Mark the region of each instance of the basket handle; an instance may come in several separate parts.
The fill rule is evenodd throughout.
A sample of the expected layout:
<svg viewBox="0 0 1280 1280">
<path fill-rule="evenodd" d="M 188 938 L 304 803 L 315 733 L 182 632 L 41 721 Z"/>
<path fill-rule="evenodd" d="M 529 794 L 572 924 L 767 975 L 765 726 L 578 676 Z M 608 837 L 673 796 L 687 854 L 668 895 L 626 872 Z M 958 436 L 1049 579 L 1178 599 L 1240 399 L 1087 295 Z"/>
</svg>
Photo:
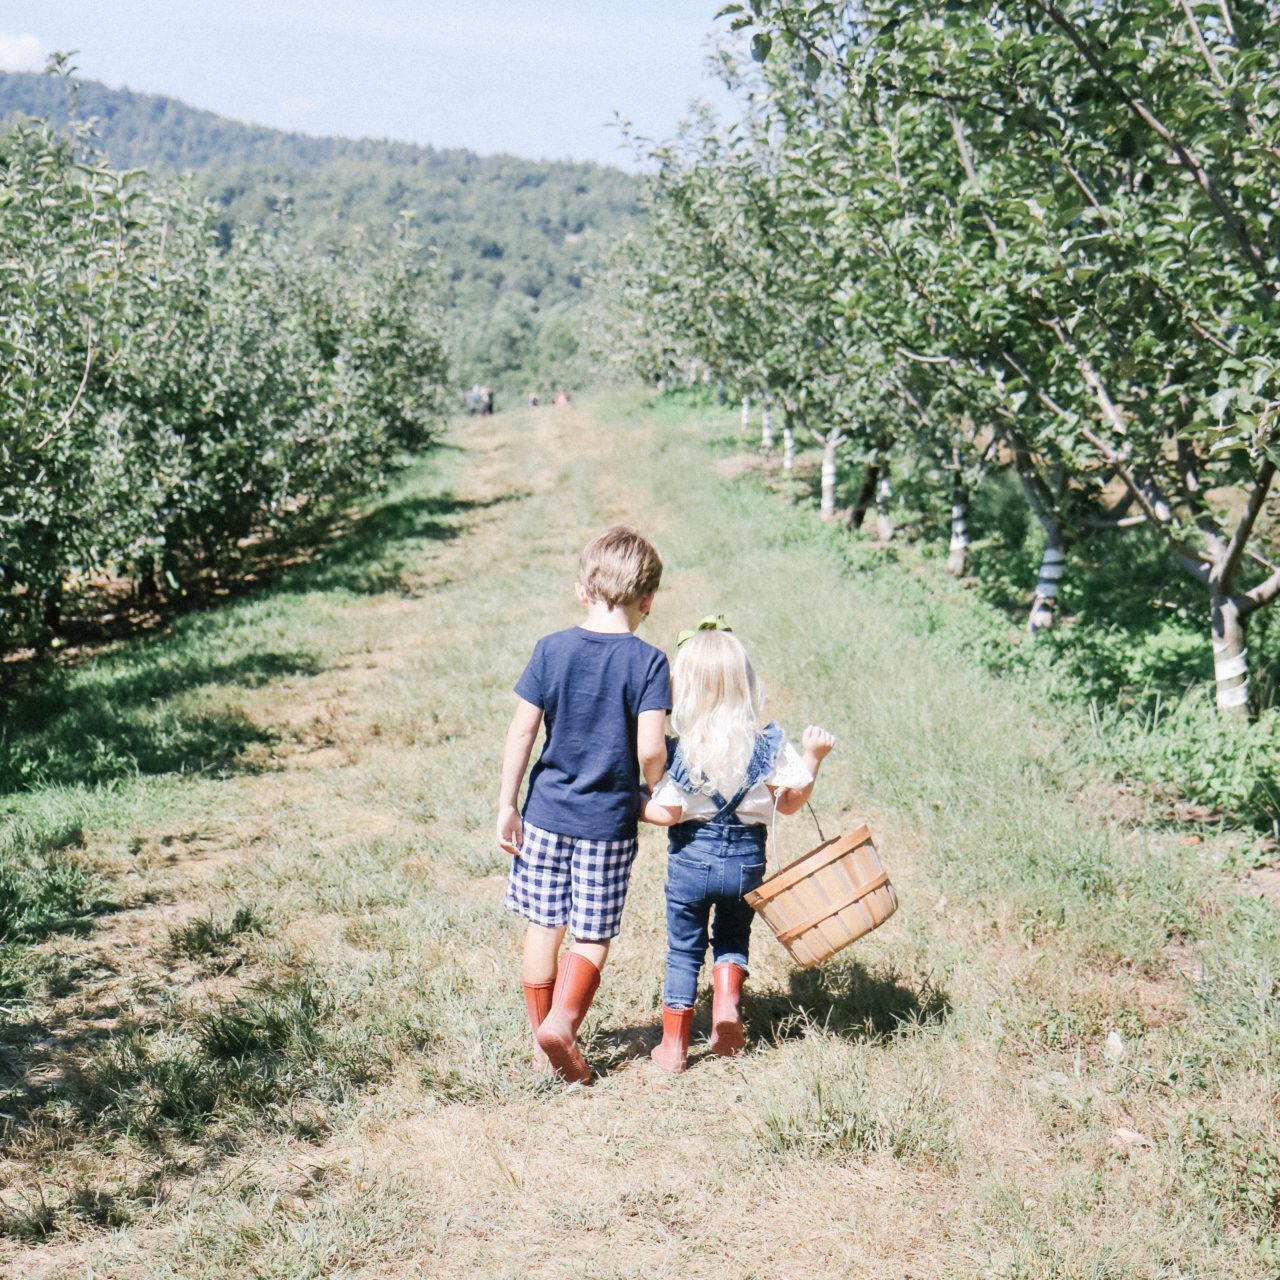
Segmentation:
<svg viewBox="0 0 1280 1280">
<path fill-rule="evenodd" d="M 780 848 L 777 837 L 778 797 L 778 790 L 773 793 L 773 806 L 771 818 L 771 842 L 773 847 L 775 864 L 781 867 L 782 863 Z M 819 844 L 825 843 L 825 837 L 815 812 L 810 802 L 806 800 L 806 806 L 814 822 L 817 831 Z"/>
</svg>

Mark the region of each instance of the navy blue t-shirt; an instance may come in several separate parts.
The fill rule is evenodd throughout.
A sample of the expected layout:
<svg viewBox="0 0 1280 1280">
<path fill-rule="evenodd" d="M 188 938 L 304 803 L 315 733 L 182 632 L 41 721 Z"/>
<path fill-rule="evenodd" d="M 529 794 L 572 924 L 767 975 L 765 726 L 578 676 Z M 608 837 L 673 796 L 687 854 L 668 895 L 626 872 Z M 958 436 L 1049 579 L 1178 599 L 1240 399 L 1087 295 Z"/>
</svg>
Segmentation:
<svg viewBox="0 0 1280 1280">
<path fill-rule="evenodd" d="M 638 715 L 648 710 L 670 710 L 669 663 L 662 651 L 629 633 L 596 633 L 577 627 L 540 638 L 514 692 L 543 711 L 546 731 L 542 753 L 531 773 L 523 814 L 527 821 L 553 833 L 586 839 L 612 840 L 634 837 L 637 831 L 639 767 L 636 736 Z"/>
</svg>

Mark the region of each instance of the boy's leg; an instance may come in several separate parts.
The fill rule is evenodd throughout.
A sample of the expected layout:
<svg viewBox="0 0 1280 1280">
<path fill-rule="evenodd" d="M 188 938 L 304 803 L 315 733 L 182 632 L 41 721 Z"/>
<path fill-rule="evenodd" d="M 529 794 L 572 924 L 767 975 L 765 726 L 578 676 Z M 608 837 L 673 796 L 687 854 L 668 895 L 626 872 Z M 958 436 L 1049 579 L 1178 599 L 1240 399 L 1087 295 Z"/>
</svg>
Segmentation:
<svg viewBox="0 0 1280 1280">
<path fill-rule="evenodd" d="M 555 981 L 559 951 L 568 925 L 546 926 L 530 922 L 526 930 L 522 962 L 522 980 L 527 983 L 537 984 Z"/>
<path fill-rule="evenodd" d="M 522 966 L 522 982 L 531 1029 L 535 1037 L 532 1064 L 536 1070 L 545 1071 L 550 1066 L 547 1057 L 536 1041 L 536 1034 L 552 1007 L 555 981 L 560 946 L 566 930 L 564 926 L 553 928 L 531 923 L 526 929 Z"/>
<path fill-rule="evenodd" d="M 526 1006 L 535 1041 L 533 1064 L 535 1068 L 546 1069 L 546 1056 L 536 1042 L 536 1034 L 552 1005 L 559 950 L 566 933 L 570 900 L 572 842 L 526 823 L 520 854 L 513 860 L 508 882 L 506 906 L 528 918 L 522 957 L 521 974 Z"/>
<path fill-rule="evenodd" d="M 569 949 L 574 953 L 580 955 L 592 962 L 597 969 L 602 971 L 611 945 L 611 940 L 599 941 L 584 941 L 576 938 Z"/>
<path fill-rule="evenodd" d="M 575 941 L 559 968 L 552 1009 L 538 1031 L 537 1041 L 560 1076 L 571 1083 L 588 1083 L 592 1074 L 577 1046 L 577 1033 L 599 986 L 600 975 L 612 938 L 617 934 L 637 845 L 635 838 L 614 841 L 584 840 L 574 841 L 570 923 Z"/>
</svg>

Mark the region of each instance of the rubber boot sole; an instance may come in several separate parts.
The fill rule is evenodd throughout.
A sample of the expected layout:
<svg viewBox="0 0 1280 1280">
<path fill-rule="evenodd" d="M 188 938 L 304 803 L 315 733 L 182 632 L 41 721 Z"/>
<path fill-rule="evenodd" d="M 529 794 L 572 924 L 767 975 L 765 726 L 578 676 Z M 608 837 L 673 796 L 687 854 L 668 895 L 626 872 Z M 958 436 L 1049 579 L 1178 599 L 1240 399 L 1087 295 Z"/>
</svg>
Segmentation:
<svg viewBox="0 0 1280 1280">
<path fill-rule="evenodd" d="M 551 1069 L 562 1079 L 569 1083 L 586 1084 L 591 1083 L 592 1073 L 580 1051 L 569 1019 L 564 1016 L 559 1016 L 553 1011 L 541 1025 L 535 1037 L 539 1047 L 546 1056 Z"/>
</svg>

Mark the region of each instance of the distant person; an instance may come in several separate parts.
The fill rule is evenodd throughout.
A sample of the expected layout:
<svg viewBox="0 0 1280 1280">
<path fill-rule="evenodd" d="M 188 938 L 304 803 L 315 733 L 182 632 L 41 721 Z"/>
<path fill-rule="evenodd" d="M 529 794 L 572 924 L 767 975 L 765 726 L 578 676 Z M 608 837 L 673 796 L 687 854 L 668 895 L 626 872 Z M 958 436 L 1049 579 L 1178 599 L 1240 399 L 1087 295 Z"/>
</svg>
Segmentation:
<svg viewBox="0 0 1280 1280">
<path fill-rule="evenodd" d="M 481 413 L 486 416 L 492 415 L 494 411 L 494 398 L 492 390 L 486 386 L 481 388 Z"/>
<path fill-rule="evenodd" d="M 540 638 L 515 688 L 519 701 L 507 734 L 502 763 L 496 843 L 513 857 L 506 896 L 506 908 L 527 917 L 522 966 L 523 991 L 535 1039 L 534 1066 L 547 1065 L 569 1083 L 589 1083 L 592 1074 L 578 1047 L 576 1035 L 597 990 L 610 943 L 617 934 L 637 846 L 641 773 L 652 787 L 660 779 L 666 757 L 663 729 L 670 702 L 669 667 L 664 653 L 633 635 L 651 610 L 663 567 L 656 550 L 635 530 L 615 526 L 596 538 L 581 553 L 575 590 L 586 615 L 581 625 Z M 543 718 L 547 727 L 541 755 L 531 772 L 522 814 L 516 801 Z M 567 927 L 574 937 L 569 951 L 558 958 Z"/>
<path fill-rule="evenodd" d="M 674 738 L 668 741 L 668 769 L 642 812 L 645 820 L 670 827 L 665 891 L 668 951 L 663 997 L 662 1042 L 650 1052 L 654 1063 L 674 1073 L 685 1070 L 698 978 L 710 943 L 713 957 L 712 1054 L 732 1057 L 744 1048 L 744 1035 L 739 1006 L 743 983 L 748 973 L 748 947 L 754 913 L 744 896 L 759 886 L 765 876 L 767 824 L 774 813 L 798 812 L 811 794 L 821 762 L 834 746 L 832 734 L 812 724 L 804 730 L 801 755 L 774 721 L 763 723 L 764 694 L 742 645 L 718 615 L 681 634 L 672 671 Z"/>
<path fill-rule="evenodd" d="M 562 389 L 556 392 L 554 402 L 556 406 L 568 405 L 570 399 L 568 392 Z"/>
<path fill-rule="evenodd" d="M 540 394 L 536 391 L 531 391 L 528 395 L 528 403 L 530 408 L 537 408 L 540 404 Z"/>
</svg>

